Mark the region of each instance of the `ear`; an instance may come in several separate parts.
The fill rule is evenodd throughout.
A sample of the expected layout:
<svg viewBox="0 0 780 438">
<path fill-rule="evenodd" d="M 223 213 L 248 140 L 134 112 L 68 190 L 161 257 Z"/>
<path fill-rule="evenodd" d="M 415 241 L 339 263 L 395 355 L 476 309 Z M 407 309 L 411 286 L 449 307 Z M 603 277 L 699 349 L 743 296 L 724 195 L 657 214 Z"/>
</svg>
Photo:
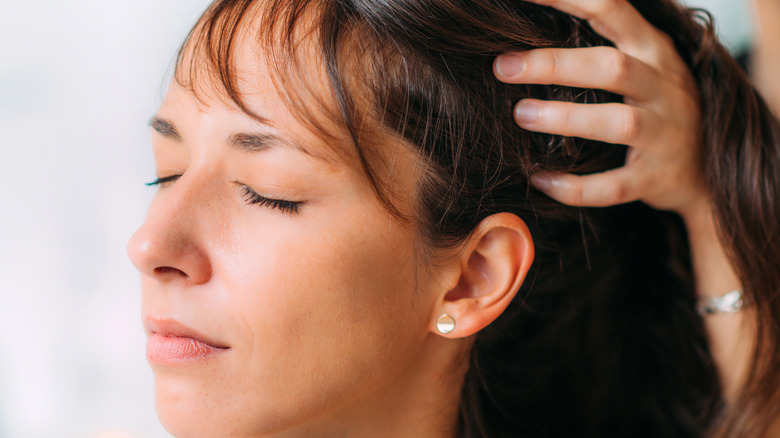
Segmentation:
<svg viewBox="0 0 780 438">
<path fill-rule="evenodd" d="M 443 292 L 435 307 L 430 328 L 432 332 L 448 338 L 460 338 L 469 336 L 477 332 L 495 320 L 506 308 L 515 296 L 531 266 L 534 256 L 534 249 L 531 234 L 525 223 L 516 215 L 508 213 L 499 213 L 484 219 L 455 257 L 458 268 L 452 272 L 459 277 L 450 284 L 457 283 L 454 287 Z M 447 314 L 456 322 L 453 330 L 445 334 L 436 328 L 441 316 Z"/>
</svg>

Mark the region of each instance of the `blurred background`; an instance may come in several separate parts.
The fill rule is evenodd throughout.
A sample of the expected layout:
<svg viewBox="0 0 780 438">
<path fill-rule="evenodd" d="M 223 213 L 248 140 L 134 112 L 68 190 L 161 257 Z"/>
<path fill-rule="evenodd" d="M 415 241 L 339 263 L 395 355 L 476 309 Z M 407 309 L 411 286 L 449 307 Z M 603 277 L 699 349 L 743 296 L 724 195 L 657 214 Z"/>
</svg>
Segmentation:
<svg viewBox="0 0 780 438">
<path fill-rule="evenodd" d="M 145 361 L 145 339 L 140 321 L 139 278 L 125 254 L 125 244 L 142 219 L 154 189 L 142 185 L 154 178 L 147 123 L 162 99 L 164 81 L 179 45 L 209 1 L 205 0 L 41 0 L 32 2 L 0 0 L 0 257 L 0 438 L 138 437 L 167 437 L 154 415 L 152 375 Z"/>
<path fill-rule="evenodd" d="M 40 0 L 32 2 L 0 0 L 0 227 L 0 438 L 168 438 L 154 415 L 152 375 L 145 361 L 145 338 L 141 328 L 139 277 L 125 255 L 125 242 L 140 223 L 154 190 L 142 184 L 155 178 L 147 122 L 159 105 L 178 45 L 209 2 L 205 0 Z M 735 52 L 750 46 L 752 16 L 744 0 L 691 0 L 687 3 L 708 7 L 718 16 L 721 35 Z"/>
</svg>

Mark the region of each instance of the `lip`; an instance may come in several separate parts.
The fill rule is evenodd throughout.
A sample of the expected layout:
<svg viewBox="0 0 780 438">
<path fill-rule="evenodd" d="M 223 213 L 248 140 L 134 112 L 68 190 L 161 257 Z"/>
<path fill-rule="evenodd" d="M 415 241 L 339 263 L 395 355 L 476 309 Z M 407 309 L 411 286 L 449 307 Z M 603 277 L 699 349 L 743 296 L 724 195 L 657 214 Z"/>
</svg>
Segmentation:
<svg viewBox="0 0 780 438">
<path fill-rule="evenodd" d="M 143 324 L 148 334 L 146 353 L 147 360 L 152 364 L 169 365 L 180 365 L 211 360 L 225 353 L 230 347 L 219 342 L 173 319 L 164 319 L 146 318 Z"/>
</svg>

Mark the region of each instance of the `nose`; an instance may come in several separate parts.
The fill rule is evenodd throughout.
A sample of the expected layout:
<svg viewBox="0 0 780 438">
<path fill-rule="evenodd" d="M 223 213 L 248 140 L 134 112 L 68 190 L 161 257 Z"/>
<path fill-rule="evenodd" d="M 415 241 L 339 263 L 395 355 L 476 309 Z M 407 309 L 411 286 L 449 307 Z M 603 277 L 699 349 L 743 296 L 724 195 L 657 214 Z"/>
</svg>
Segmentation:
<svg viewBox="0 0 780 438">
<path fill-rule="evenodd" d="M 202 224 L 206 218 L 198 216 L 209 210 L 198 205 L 205 200 L 199 199 L 197 191 L 187 187 L 188 181 L 183 177 L 169 187 L 162 188 L 153 201 L 143 225 L 133 234 L 128 243 L 127 252 L 132 263 L 144 275 L 161 282 L 180 282 L 190 285 L 205 284 L 211 279 L 212 268 L 206 245 L 206 241 Z"/>
</svg>

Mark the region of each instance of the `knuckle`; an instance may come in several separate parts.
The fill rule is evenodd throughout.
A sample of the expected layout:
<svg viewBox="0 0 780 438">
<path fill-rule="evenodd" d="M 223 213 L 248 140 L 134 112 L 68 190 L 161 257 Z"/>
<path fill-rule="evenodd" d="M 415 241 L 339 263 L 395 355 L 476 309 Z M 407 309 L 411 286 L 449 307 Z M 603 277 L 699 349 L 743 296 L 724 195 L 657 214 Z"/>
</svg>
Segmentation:
<svg viewBox="0 0 780 438">
<path fill-rule="evenodd" d="M 578 123 L 575 111 L 572 111 L 570 107 L 566 106 L 561 106 L 560 111 L 560 126 L 561 134 L 566 135 L 571 135 L 576 132 L 577 125 Z"/>
<path fill-rule="evenodd" d="M 596 3 L 594 13 L 601 15 L 605 14 L 615 9 L 619 4 L 622 0 L 601 0 Z"/>
<path fill-rule="evenodd" d="M 548 77 L 551 81 L 559 75 L 561 66 L 560 61 L 560 55 L 558 50 L 552 49 L 548 53 L 548 58 L 546 64 L 546 68 Z"/>
<path fill-rule="evenodd" d="M 620 123 L 621 125 L 619 129 L 619 141 L 626 144 L 634 142 L 639 136 L 641 132 L 641 119 L 639 111 L 636 107 L 631 106 L 623 108 L 622 117 Z"/>
<path fill-rule="evenodd" d="M 624 0 L 599 0 L 594 2 L 590 2 L 585 14 L 588 16 L 584 17 L 588 20 L 597 20 L 607 15 L 612 11 L 619 7 Z"/>
<path fill-rule="evenodd" d="M 631 59 L 626 53 L 611 47 L 606 58 L 608 73 L 612 80 L 617 83 L 622 82 L 629 78 L 630 75 Z"/>
<path fill-rule="evenodd" d="M 619 183 L 615 183 L 610 185 L 606 193 L 606 197 L 604 200 L 604 205 L 612 205 L 622 203 L 627 199 L 628 189 L 624 184 Z"/>
<path fill-rule="evenodd" d="M 558 73 L 559 67 L 559 55 L 556 49 L 537 49 L 529 52 L 526 61 L 527 67 L 526 78 L 538 81 L 540 81 L 536 83 L 551 84 L 555 83 L 555 78 Z"/>
</svg>

